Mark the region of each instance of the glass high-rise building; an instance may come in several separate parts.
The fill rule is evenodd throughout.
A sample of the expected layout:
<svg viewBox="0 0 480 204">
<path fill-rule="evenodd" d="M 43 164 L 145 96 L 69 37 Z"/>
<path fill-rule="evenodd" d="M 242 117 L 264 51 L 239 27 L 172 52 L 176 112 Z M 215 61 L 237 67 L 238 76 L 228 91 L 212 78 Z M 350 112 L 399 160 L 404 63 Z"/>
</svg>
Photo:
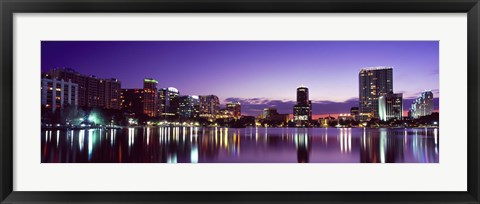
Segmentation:
<svg viewBox="0 0 480 204">
<path fill-rule="evenodd" d="M 362 68 L 359 73 L 359 104 L 360 120 L 364 121 L 373 118 L 379 118 L 378 100 L 380 96 L 382 96 L 388 93 L 393 92 L 393 67 L 378 66 L 380 67 L 374 67 Z"/>
<path fill-rule="evenodd" d="M 410 115 L 410 117 L 414 118 L 418 118 L 418 117 L 430 115 L 433 113 L 434 109 L 433 92 L 429 90 L 426 90 L 421 93 L 412 104 L 410 110 L 409 109 Z"/>
<path fill-rule="evenodd" d="M 403 114 L 403 94 L 401 93 L 396 93 L 390 92 L 379 97 L 378 101 L 379 109 L 379 119 L 383 121 L 388 121 L 392 119 L 402 120 Z"/>
<path fill-rule="evenodd" d="M 304 86 L 301 86 L 297 88 L 297 100 L 293 110 L 294 116 L 294 121 L 298 123 L 304 121 L 310 121 L 312 118 L 312 105 L 310 100 L 309 99 L 309 91 L 308 87 Z"/>
<path fill-rule="evenodd" d="M 160 115 L 165 116 L 173 116 L 177 115 L 179 106 L 179 99 L 180 95 L 179 90 L 174 87 L 169 87 L 167 88 L 163 88 L 159 90 L 159 111 Z"/>
<path fill-rule="evenodd" d="M 157 91 L 157 87 L 158 81 L 149 78 L 145 78 L 144 80 L 143 87 L 144 96 L 143 101 L 143 113 L 151 117 L 156 117 L 158 112 L 158 104 Z"/>
<path fill-rule="evenodd" d="M 200 102 L 199 97 L 195 95 L 189 95 L 185 96 L 180 96 L 179 99 L 179 104 L 178 113 L 180 117 L 187 118 L 195 118 L 199 116 Z"/>
</svg>

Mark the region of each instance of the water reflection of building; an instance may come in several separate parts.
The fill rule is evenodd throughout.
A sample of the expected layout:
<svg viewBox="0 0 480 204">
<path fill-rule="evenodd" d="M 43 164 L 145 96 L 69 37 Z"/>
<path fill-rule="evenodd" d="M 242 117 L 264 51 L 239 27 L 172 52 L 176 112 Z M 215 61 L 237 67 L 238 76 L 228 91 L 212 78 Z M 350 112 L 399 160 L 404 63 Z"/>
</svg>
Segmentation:
<svg viewBox="0 0 480 204">
<path fill-rule="evenodd" d="M 157 91 L 157 87 L 158 81 L 149 78 L 145 78 L 144 80 L 143 87 L 144 94 L 143 103 L 143 113 L 151 117 L 156 117 L 158 112 L 158 104 Z"/>
<path fill-rule="evenodd" d="M 301 126 L 305 124 L 306 121 L 310 121 L 312 118 L 312 104 L 310 100 L 309 99 L 309 91 L 308 87 L 304 86 L 301 86 L 297 88 L 297 100 L 295 105 L 294 106 L 293 110 L 294 116 L 294 120 L 297 124 L 297 126 Z"/>
<path fill-rule="evenodd" d="M 390 92 L 379 97 L 378 102 L 379 108 L 378 106 L 379 112 L 379 119 L 383 121 L 388 121 L 392 119 L 402 120 L 403 114 L 403 94 L 401 93 L 396 93 Z"/>
<path fill-rule="evenodd" d="M 360 119 L 363 121 L 372 118 L 379 118 L 378 109 L 378 98 L 385 94 L 393 91 L 393 67 L 370 67 L 368 68 L 362 68 L 359 73 L 359 103 Z"/>
<path fill-rule="evenodd" d="M 308 133 L 309 129 L 305 129 L 301 128 L 303 129 L 297 129 L 295 133 L 295 143 L 297 151 L 297 162 L 300 163 L 308 163 L 310 160 L 310 154 L 312 142 L 311 143 L 309 135 Z"/>
<path fill-rule="evenodd" d="M 365 128 L 361 138 L 360 159 L 361 163 L 387 163 L 404 162 L 404 149 L 405 137 L 403 137 L 403 132 L 399 131 L 389 131 L 389 129 L 381 128 L 382 129 L 368 130 L 368 132 Z"/>
<path fill-rule="evenodd" d="M 412 118 L 417 118 L 423 116 L 431 115 L 432 114 L 434 110 L 433 93 L 432 91 L 428 90 L 426 90 L 421 93 L 419 97 L 417 97 L 415 101 L 414 100 L 409 111 L 409 116 Z"/>
<path fill-rule="evenodd" d="M 66 105 L 77 106 L 78 104 L 78 85 L 71 82 L 71 80 L 68 81 L 53 79 L 42 78 L 41 81 L 41 104 L 45 106 L 45 107 L 53 112 L 57 109 L 63 109 Z"/>
</svg>

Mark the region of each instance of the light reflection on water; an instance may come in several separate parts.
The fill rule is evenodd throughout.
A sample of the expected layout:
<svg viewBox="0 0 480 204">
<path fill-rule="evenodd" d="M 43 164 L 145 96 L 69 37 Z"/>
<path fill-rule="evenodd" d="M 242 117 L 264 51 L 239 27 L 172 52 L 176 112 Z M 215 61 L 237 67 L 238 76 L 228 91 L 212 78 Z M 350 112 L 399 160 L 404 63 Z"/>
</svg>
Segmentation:
<svg viewBox="0 0 480 204">
<path fill-rule="evenodd" d="M 119 162 L 132 163 L 297 163 L 439 163 L 439 133 L 437 128 L 382 128 L 378 129 L 358 128 L 257 128 L 253 127 L 240 129 L 215 127 L 211 128 L 187 127 L 132 127 L 123 129 L 53 130 L 41 131 L 42 163 L 67 163 L 71 162 L 86 163 L 115 163 Z"/>
</svg>

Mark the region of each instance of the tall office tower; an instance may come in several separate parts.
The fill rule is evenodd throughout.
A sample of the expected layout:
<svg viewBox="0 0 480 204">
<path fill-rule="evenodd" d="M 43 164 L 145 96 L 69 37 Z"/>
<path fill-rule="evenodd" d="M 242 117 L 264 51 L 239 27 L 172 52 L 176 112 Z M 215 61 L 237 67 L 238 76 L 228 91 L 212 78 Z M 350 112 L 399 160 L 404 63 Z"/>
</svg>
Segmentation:
<svg viewBox="0 0 480 204">
<path fill-rule="evenodd" d="M 231 103 L 227 103 L 226 106 L 227 111 L 231 113 L 230 114 L 234 117 L 232 118 L 239 119 L 241 116 L 241 104 L 238 102 L 229 102 Z"/>
<path fill-rule="evenodd" d="M 412 104 L 410 110 L 409 109 L 410 115 L 410 117 L 414 118 L 418 118 L 418 117 L 430 115 L 433 113 L 434 109 L 433 92 L 430 90 L 424 90 L 416 99 Z"/>
<path fill-rule="evenodd" d="M 177 115 L 179 106 L 179 97 L 180 95 L 179 90 L 173 87 L 167 87 L 169 88 L 164 88 L 160 89 L 158 93 L 159 97 L 159 112 L 161 116 L 173 116 Z"/>
<path fill-rule="evenodd" d="M 158 108 L 158 104 L 157 87 L 158 81 L 155 80 L 150 78 L 145 78 L 144 81 L 143 89 L 144 93 L 143 102 L 143 113 L 151 117 L 156 117 L 159 109 Z"/>
<path fill-rule="evenodd" d="M 218 113 L 220 109 L 220 105 L 219 98 L 215 95 L 205 95 L 203 96 L 199 96 L 200 102 L 200 115 L 203 117 L 207 117 L 211 118 L 215 117 Z"/>
<path fill-rule="evenodd" d="M 113 79 L 109 79 L 101 80 L 101 83 L 103 83 L 102 88 L 104 87 L 104 107 L 107 109 L 121 109 L 121 103 L 120 99 L 121 91 L 121 84 L 119 80 L 112 78 Z"/>
<path fill-rule="evenodd" d="M 379 116 L 380 120 L 384 121 L 388 121 L 392 119 L 402 120 L 403 114 L 403 94 L 401 93 L 396 93 L 390 92 L 379 97 L 378 101 L 379 111 Z"/>
<path fill-rule="evenodd" d="M 297 102 L 295 106 L 294 104 L 293 114 L 294 112 L 294 121 L 298 123 L 296 124 L 306 121 L 310 121 L 312 118 L 312 105 L 310 100 L 309 99 L 309 91 L 308 87 L 304 86 L 301 86 L 297 88 Z"/>
<path fill-rule="evenodd" d="M 195 95 L 189 95 L 185 96 L 180 96 L 179 99 L 179 103 L 178 114 L 180 117 L 187 118 L 195 118 L 199 116 L 200 102 L 199 97 Z"/>
<path fill-rule="evenodd" d="M 41 81 L 41 104 L 45 106 L 45 107 L 53 112 L 58 109 L 63 109 L 66 105 L 78 106 L 78 85 L 69 81 L 43 78 Z"/>
<path fill-rule="evenodd" d="M 382 67 L 376 67 L 362 68 L 359 73 L 359 102 L 360 120 L 364 121 L 373 118 L 379 118 L 378 109 L 378 98 L 383 95 L 388 93 L 393 92 L 393 68 L 381 66 Z"/>
<path fill-rule="evenodd" d="M 121 94 L 121 109 L 127 112 L 135 114 L 137 116 L 141 115 L 143 112 L 143 101 L 144 93 L 143 89 L 122 89 Z"/>
<path fill-rule="evenodd" d="M 82 107 L 98 107 L 108 109 L 120 109 L 120 102 L 121 82 L 115 79 L 99 79 L 92 75 L 89 76 L 83 75 L 70 68 L 53 68 L 44 74 L 45 77 L 48 78 L 60 80 L 69 81 L 78 85 L 78 105 Z"/>
</svg>

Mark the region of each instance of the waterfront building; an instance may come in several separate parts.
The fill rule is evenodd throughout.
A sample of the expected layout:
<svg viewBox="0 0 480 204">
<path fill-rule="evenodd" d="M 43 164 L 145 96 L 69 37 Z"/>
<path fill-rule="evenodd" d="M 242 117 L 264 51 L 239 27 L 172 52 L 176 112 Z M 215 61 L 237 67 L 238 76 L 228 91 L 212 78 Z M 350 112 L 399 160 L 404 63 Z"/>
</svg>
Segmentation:
<svg viewBox="0 0 480 204">
<path fill-rule="evenodd" d="M 349 113 L 341 113 L 343 114 L 339 114 L 337 118 L 338 121 L 350 121 L 355 119 L 354 116 Z"/>
<path fill-rule="evenodd" d="M 144 95 L 143 100 L 143 113 L 149 116 L 150 117 L 156 117 L 158 113 L 159 108 L 158 107 L 158 102 L 157 89 L 158 81 L 155 80 L 150 78 L 146 78 L 144 79 L 143 88 Z"/>
<path fill-rule="evenodd" d="M 144 93 L 143 89 L 122 89 L 121 96 L 121 109 L 127 112 L 132 113 L 137 116 L 141 115 L 143 112 L 143 101 Z"/>
<path fill-rule="evenodd" d="M 180 94 L 179 90 L 174 87 L 167 87 L 169 88 L 164 88 L 160 89 L 158 94 L 159 96 L 159 112 L 161 116 L 165 117 L 172 116 L 176 116 L 178 111 L 179 105 L 179 100 Z"/>
<path fill-rule="evenodd" d="M 308 87 L 304 86 L 301 86 L 297 88 L 297 99 L 296 104 L 295 104 L 293 109 L 294 117 L 294 122 L 296 122 L 298 126 L 306 121 L 310 121 L 312 118 L 312 105 L 310 100 L 309 99 L 309 91 Z"/>
<path fill-rule="evenodd" d="M 390 92 L 379 97 L 378 101 L 379 111 L 379 119 L 383 121 L 388 121 L 392 119 L 402 120 L 403 116 L 403 94 L 401 93 L 396 93 Z"/>
<path fill-rule="evenodd" d="M 121 109 L 120 100 L 121 82 L 116 79 L 99 79 L 92 75 L 89 76 L 81 74 L 70 68 L 54 68 L 44 73 L 45 78 L 55 79 L 59 80 L 70 81 L 78 85 L 78 105 L 82 107 L 96 107 L 108 109 Z"/>
<path fill-rule="evenodd" d="M 272 108 L 265 108 L 263 111 L 263 118 L 264 120 L 276 123 L 288 123 L 289 118 L 289 114 L 279 114 L 276 108 Z"/>
<path fill-rule="evenodd" d="M 121 103 L 120 99 L 121 93 L 121 86 L 120 82 L 116 79 L 112 78 L 113 79 L 106 79 L 100 80 L 101 86 L 102 87 L 104 87 L 104 98 L 105 104 L 102 106 L 107 109 L 121 109 Z"/>
<path fill-rule="evenodd" d="M 412 104 L 409 110 L 409 116 L 412 118 L 417 118 L 423 116 L 431 115 L 433 113 L 434 109 L 433 92 L 430 90 L 425 90 L 420 94 Z"/>
<path fill-rule="evenodd" d="M 188 95 L 186 96 L 180 96 L 179 99 L 179 106 L 178 113 L 180 117 L 187 118 L 194 118 L 198 117 L 199 114 L 200 104 L 199 96 L 193 95 Z"/>
<path fill-rule="evenodd" d="M 226 106 L 227 111 L 229 111 L 234 119 L 239 119 L 241 116 L 241 104 L 238 102 L 229 102 L 231 103 L 227 103 Z"/>
<path fill-rule="evenodd" d="M 203 117 L 210 118 L 214 118 L 218 113 L 220 109 L 220 105 L 219 98 L 215 95 L 202 95 L 204 96 L 199 96 L 200 102 L 200 116 Z"/>
<path fill-rule="evenodd" d="M 41 81 L 41 104 L 45 106 L 47 109 L 51 109 L 52 112 L 54 112 L 58 109 L 63 109 L 66 105 L 78 106 L 78 84 L 72 83 L 71 80 L 66 81 L 62 79 L 62 80 L 42 78 Z"/>
<path fill-rule="evenodd" d="M 331 122 L 335 122 L 337 121 L 334 117 L 328 116 L 323 118 L 318 118 L 318 123 L 319 123 L 321 127 L 329 127 L 329 123 Z"/>
<path fill-rule="evenodd" d="M 221 108 L 223 109 L 220 109 L 218 113 L 215 117 L 215 118 L 220 119 L 226 119 L 233 118 L 233 113 L 225 108 Z"/>
<path fill-rule="evenodd" d="M 359 73 L 359 108 L 360 120 L 364 121 L 373 118 L 379 118 L 378 103 L 378 98 L 383 95 L 388 93 L 393 92 L 393 68 L 391 67 L 379 66 L 381 67 L 374 67 L 362 68 Z"/>
<path fill-rule="evenodd" d="M 278 115 L 278 112 L 276 108 L 272 108 L 273 107 L 269 108 L 264 108 L 263 113 L 263 119 L 267 119 L 274 115 Z"/>
<path fill-rule="evenodd" d="M 360 119 L 359 115 L 360 117 L 359 107 L 351 107 L 350 111 L 350 115 L 354 117 L 352 118 L 357 121 Z"/>
</svg>

